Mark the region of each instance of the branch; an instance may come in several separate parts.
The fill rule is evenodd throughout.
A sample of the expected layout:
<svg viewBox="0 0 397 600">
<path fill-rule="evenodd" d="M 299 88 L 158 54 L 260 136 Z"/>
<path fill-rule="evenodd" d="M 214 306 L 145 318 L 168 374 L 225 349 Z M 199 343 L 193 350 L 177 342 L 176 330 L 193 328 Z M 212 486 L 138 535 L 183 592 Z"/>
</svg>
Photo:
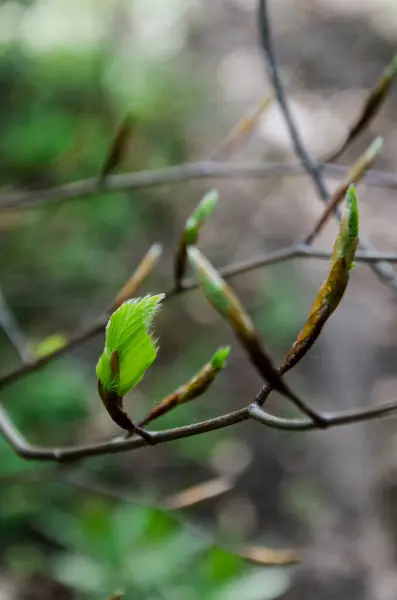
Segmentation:
<svg viewBox="0 0 397 600">
<path fill-rule="evenodd" d="M 255 420 L 271 428 L 286 431 L 305 431 L 336 427 L 367 421 L 384 417 L 397 412 L 397 401 L 383 403 L 376 407 L 363 408 L 343 411 L 336 413 L 321 413 L 324 420 L 320 427 L 310 419 L 301 418 L 297 419 L 288 419 L 275 416 L 266 412 L 255 402 L 251 404 L 248 408 L 249 415 Z"/>
<path fill-rule="evenodd" d="M 251 271 L 255 269 L 297 258 L 308 259 L 330 260 L 332 253 L 328 251 L 314 248 L 303 244 L 297 244 L 269 253 L 261 254 L 246 260 L 237 262 L 219 269 L 219 273 L 226 279 L 230 279 L 234 277 Z M 74 333 L 69 339 L 67 343 L 50 354 L 42 356 L 31 362 L 16 367 L 0 376 L 0 389 L 1 389 L 30 374 L 40 370 L 53 361 L 75 348 L 83 344 L 104 331 L 108 318 L 108 314 L 103 314 L 93 324 Z M 397 262 L 397 253 L 373 251 L 356 252 L 355 260 L 357 263 L 372 264 L 382 260 L 393 262 Z M 199 284 L 194 280 L 188 279 L 182 282 L 182 286 L 178 291 L 174 289 L 167 293 L 164 301 L 168 301 L 173 297 L 197 288 Z"/>
<path fill-rule="evenodd" d="M 328 204 L 330 199 L 330 195 L 322 176 L 321 170 L 310 155 L 294 121 L 288 102 L 281 79 L 278 66 L 275 55 L 270 28 L 270 23 L 268 13 L 268 4 L 267 0 L 259 0 L 259 11 L 258 11 L 260 35 L 270 79 L 274 87 L 275 95 L 285 120 L 296 154 L 300 161 L 302 166 L 310 176 L 320 199 L 324 204 Z M 385 283 L 393 289 L 397 291 L 397 278 L 392 266 L 388 263 L 383 261 L 374 263 L 370 265 L 373 270 L 381 281 Z M 361 237 L 359 243 L 359 248 L 366 251 L 370 251 L 374 248 Z M 339 210 L 335 208 L 335 216 L 340 221 L 341 215 Z"/>
<path fill-rule="evenodd" d="M 87 457 L 119 453 L 144 447 L 149 444 L 140 437 L 135 436 L 128 438 L 115 438 L 109 441 L 93 444 L 62 448 L 44 448 L 30 444 L 19 431 L 13 423 L 4 408 L 0 407 L 0 431 L 6 440 L 18 455 L 28 460 L 53 461 L 58 462 L 75 460 Z M 194 436 L 224 428 L 249 419 L 248 408 L 244 408 L 215 418 L 184 426 L 155 432 L 148 432 L 154 445 Z"/>
<path fill-rule="evenodd" d="M 376 407 L 321 414 L 325 422 L 318 425 L 309 419 L 287 419 L 271 415 L 264 412 L 256 401 L 244 408 L 210 419 L 189 425 L 150 433 L 154 444 L 158 444 L 194 436 L 225 428 L 247 420 L 251 418 L 274 429 L 279 429 L 287 431 L 306 431 L 341 426 L 384 417 L 397 412 L 397 401 L 384 403 Z M 71 461 L 94 456 L 119 453 L 144 447 L 148 445 L 146 441 L 137 436 L 127 439 L 115 438 L 111 441 L 94 444 L 60 448 L 44 448 L 30 444 L 22 435 L 12 422 L 4 408 L 0 407 L 0 431 L 6 440 L 16 453 L 24 459 L 55 462 Z M 266 388 L 268 394 L 272 388 Z"/>
<path fill-rule="evenodd" d="M 100 181 L 97 177 L 73 182 L 50 188 L 38 190 L 7 193 L 0 195 L 0 211 L 18 210 L 59 203 L 74 199 L 122 191 L 129 191 L 166 185 L 177 184 L 192 180 L 206 179 L 246 179 L 285 176 L 303 176 L 306 171 L 301 165 L 284 163 L 226 162 L 226 163 L 208 160 L 182 164 L 159 169 L 143 170 L 137 172 L 107 176 L 105 181 Z M 393 189 L 397 189 L 397 174 L 374 170 L 369 170 L 363 180 L 367 185 L 383 187 Z M 339 179 L 348 174 L 349 168 L 335 164 L 323 164 L 316 167 L 324 175 Z"/>
<path fill-rule="evenodd" d="M 30 351 L 28 341 L 24 333 L 7 303 L 5 298 L 0 288 L 0 324 L 11 343 L 14 347 L 23 363 L 27 363 L 32 359 L 32 355 Z"/>
</svg>

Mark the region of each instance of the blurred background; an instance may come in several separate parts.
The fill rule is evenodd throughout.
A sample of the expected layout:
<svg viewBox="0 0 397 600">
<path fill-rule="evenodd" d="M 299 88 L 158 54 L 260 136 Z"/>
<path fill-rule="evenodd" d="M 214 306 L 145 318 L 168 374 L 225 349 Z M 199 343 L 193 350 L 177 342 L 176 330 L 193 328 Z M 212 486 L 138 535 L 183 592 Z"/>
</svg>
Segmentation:
<svg viewBox="0 0 397 600">
<path fill-rule="evenodd" d="M 105 599 L 120 588 L 128 599 L 299 600 L 329 599 L 394 600 L 397 596 L 397 441 L 394 418 L 325 432 L 304 434 L 277 432 L 250 422 L 216 432 L 147 449 L 85 460 L 63 468 L 19 459 L 3 440 L 0 444 L 0 596 L 1 600 Z M 12 0 L 0 3 L 0 179 L 2 192 L 43 188 L 98 175 L 119 122 L 129 112 L 132 125 L 130 141 L 118 172 L 153 169 L 209 157 L 240 117 L 270 89 L 258 41 L 255 0 Z M 166 291 L 172 286 L 172 262 L 185 220 L 210 186 L 218 188 L 221 202 L 200 236 L 200 246 L 217 267 L 302 240 L 323 210 L 307 177 L 277 177 L 259 179 L 201 180 L 132 191 L 106 193 L 26 210 L 1 212 L 0 288 L 29 341 L 31 354 L 47 352 L 81 326 L 91 323 L 108 305 L 153 242 L 164 244 L 163 261 L 145 286 L 146 291 Z M 273 32 L 294 115 L 311 151 L 321 159 L 339 146 L 379 74 L 397 50 L 397 6 L 394 0 L 274 0 L 270 4 Z M 364 264 L 355 268 L 346 297 L 314 347 L 287 379 L 296 391 L 318 409 L 339 410 L 396 399 L 397 319 L 395 296 Z M 155 323 L 161 349 L 154 365 L 127 399 L 128 413 L 138 419 L 165 395 L 192 376 L 220 345 L 231 344 L 232 351 L 227 367 L 203 397 L 163 418 L 153 428 L 183 425 L 246 405 L 262 384 L 229 329 L 196 290 L 168 301 Z M 95 365 L 104 343 L 101 335 L 38 372 L 2 390 L 2 402 L 30 441 L 49 447 L 94 442 L 118 434 L 97 396 Z M 233 285 L 253 319 L 275 361 L 280 361 L 304 322 L 316 292 L 327 271 L 327 262 L 298 259 L 233 278 Z M 360 185 L 361 231 L 381 250 L 397 251 L 397 208 L 394 191 Z M 296 161 L 277 106 L 269 107 L 252 137 L 232 158 L 243 161 Z M 340 162 L 350 164 L 376 135 L 384 135 L 384 150 L 376 168 L 394 171 L 397 165 L 397 90 L 393 91 L 377 119 Z M 180 512 L 159 508 L 170 495 L 219 476 L 231 483 L 229 491 Z M 238 545 L 297 549 L 303 562 L 297 566 L 252 566 L 228 550 Z M 4 372 L 20 360 L 4 333 L 0 332 L 1 365 Z M 266 405 L 277 414 L 296 415 L 283 398 L 273 394 Z M 330 250 L 337 231 L 334 221 L 329 223 L 315 245 Z"/>
</svg>

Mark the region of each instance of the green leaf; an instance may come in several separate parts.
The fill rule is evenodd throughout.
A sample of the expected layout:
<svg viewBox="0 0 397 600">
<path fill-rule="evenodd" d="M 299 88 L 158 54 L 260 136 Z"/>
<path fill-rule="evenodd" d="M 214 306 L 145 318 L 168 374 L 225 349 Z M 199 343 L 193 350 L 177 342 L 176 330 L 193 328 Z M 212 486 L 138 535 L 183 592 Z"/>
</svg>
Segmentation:
<svg viewBox="0 0 397 600">
<path fill-rule="evenodd" d="M 106 329 L 105 348 L 97 364 L 96 373 L 104 392 L 115 392 L 121 398 L 133 388 L 142 378 L 145 372 L 155 360 L 157 352 L 157 345 L 151 334 L 151 324 L 165 294 L 158 294 L 130 300 L 122 304 L 111 316 Z"/>
</svg>

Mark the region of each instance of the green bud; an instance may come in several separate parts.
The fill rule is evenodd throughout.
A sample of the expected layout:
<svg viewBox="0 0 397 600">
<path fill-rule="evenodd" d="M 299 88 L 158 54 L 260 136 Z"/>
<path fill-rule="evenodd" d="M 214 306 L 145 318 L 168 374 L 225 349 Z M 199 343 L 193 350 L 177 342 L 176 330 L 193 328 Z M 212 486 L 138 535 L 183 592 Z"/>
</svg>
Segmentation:
<svg viewBox="0 0 397 600">
<path fill-rule="evenodd" d="M 184 242 L 187 244 L 194 244 L 197 240 L 199 230 L 205 222 L 212 214 L 215 208 L 219 198 L 219 193 L 215 190 L 211 190 L 206 193 L 189 218 L 186 223 L 184 233 Z"/>
<path fill-rule="evenodd" d="M 345 203 L 342 214 L 342 218 L 340 224 L 340 228 L 338 236 L 335 242 L 331 263 L 332 265 L 339 259 L 346 258 L 350 269 L 353 265 L 354 257 L 358 242 L 359 228 L 359 215 L 355 187 L 352 183 L 349 187 L 346 193 L 345 199 Z"/>
<path fill-rule="evenodd" d="M 226 347 L 219 348 L 216 353 L 212 356 L 211 361 L 211 365 L 214 369 L 219 370 L 223 369 L 226 363 L 226 361 L 229 355 L 231 350 L 230 346 L 226 346 Z"/>
</svg>

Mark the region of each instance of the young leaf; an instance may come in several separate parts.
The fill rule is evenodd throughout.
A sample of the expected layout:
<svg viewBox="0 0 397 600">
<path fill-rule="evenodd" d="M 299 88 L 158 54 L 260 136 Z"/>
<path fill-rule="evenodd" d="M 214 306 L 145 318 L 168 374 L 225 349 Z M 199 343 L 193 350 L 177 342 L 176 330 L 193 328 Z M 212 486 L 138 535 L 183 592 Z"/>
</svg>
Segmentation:
<svg viewBox="0 0 397 600">
<path fill-rule="evenodd" d="M 130 431 L 132 423 L 124 412 L 122 406 L 122 399 L 142 378 L 145 372 L 153 362 L 157 353 L 157 345 L 151 334 L 151 324 L 165 294 L 158 294 L 130 300 L 121 305 L 110 317 L 106 330 L 105 346 L 96 368 L 99 393 L 102 400 L 111 417 L 121 427 Z"/>
<path fill-rule="evenodd" d="M 219 193 L 215 190 L 211 190 L 204 195 L 204 196 L 191 215 L 186 222 L 184 230 L 175 259 L 175 266 L 174 270 L 175 274 L 175 284 L 177 289 L 180 289 L 181 281 L 185 272 L 186 264 L 186 249 L 188 245 L 197 243 L 199 231 L 214 211 L 219 198 Z"/>
<path fill-rule="evenodd" d="M 368 97 L 358 118 L 350 130 L 345 140 L 341 146 L 334 154 L 327 158 L 324 162 L 333 162 L 340 157 L 343 153 L 351 144 L 365 129 L 376 115 L 380 109 L 389 92 L 394 79 L 397 73 L 397 54 L 382 73 L 378 81 L 370 92 Z"/>
<path fill-rule="evenodd" d="M 335 242 L 331 262 L 331 268 L 315 299 L 307 321 L 280 368 L 280 373 L 284 373 L 293 367 L 307 352 L 321 333 L 323 326 L 338 306 L 346 290 L 358 242 L 359 226 L 359 216 L 355 189 L 352 184 L 346 193 L 344 210 L 343 210 L 339 233 Z"/>
<path fill-rule="evenodd" d="M 174 392 L 167 396 L 156 406 L 148 414 L 138 425 L 142 426 L 148 423 L 172 410 L 175 406 L 183 404 L 200 396 L 204 393 L 214 380 L 219 372 L 224 368 L 227 359 L 230 353 L 230 347 L 222 347 L 213 356 L 210 361 L 203 366 L 193 377 L 190 381 L 180 387 Z"/>
<path fill-rule="evenodd" d="M 306 239 L 304 243 L 310 245 L 321 230 L 334 210 L 343 200 L 350 185 L 358 183 L 372 165 L 382 148 L 383 144 L 383 139 L 379 136 L 358 159 L 353 165 L 344 183 L 339 186 L 334 193 L 330 201 L 312 231 Z"/>
</svg>

